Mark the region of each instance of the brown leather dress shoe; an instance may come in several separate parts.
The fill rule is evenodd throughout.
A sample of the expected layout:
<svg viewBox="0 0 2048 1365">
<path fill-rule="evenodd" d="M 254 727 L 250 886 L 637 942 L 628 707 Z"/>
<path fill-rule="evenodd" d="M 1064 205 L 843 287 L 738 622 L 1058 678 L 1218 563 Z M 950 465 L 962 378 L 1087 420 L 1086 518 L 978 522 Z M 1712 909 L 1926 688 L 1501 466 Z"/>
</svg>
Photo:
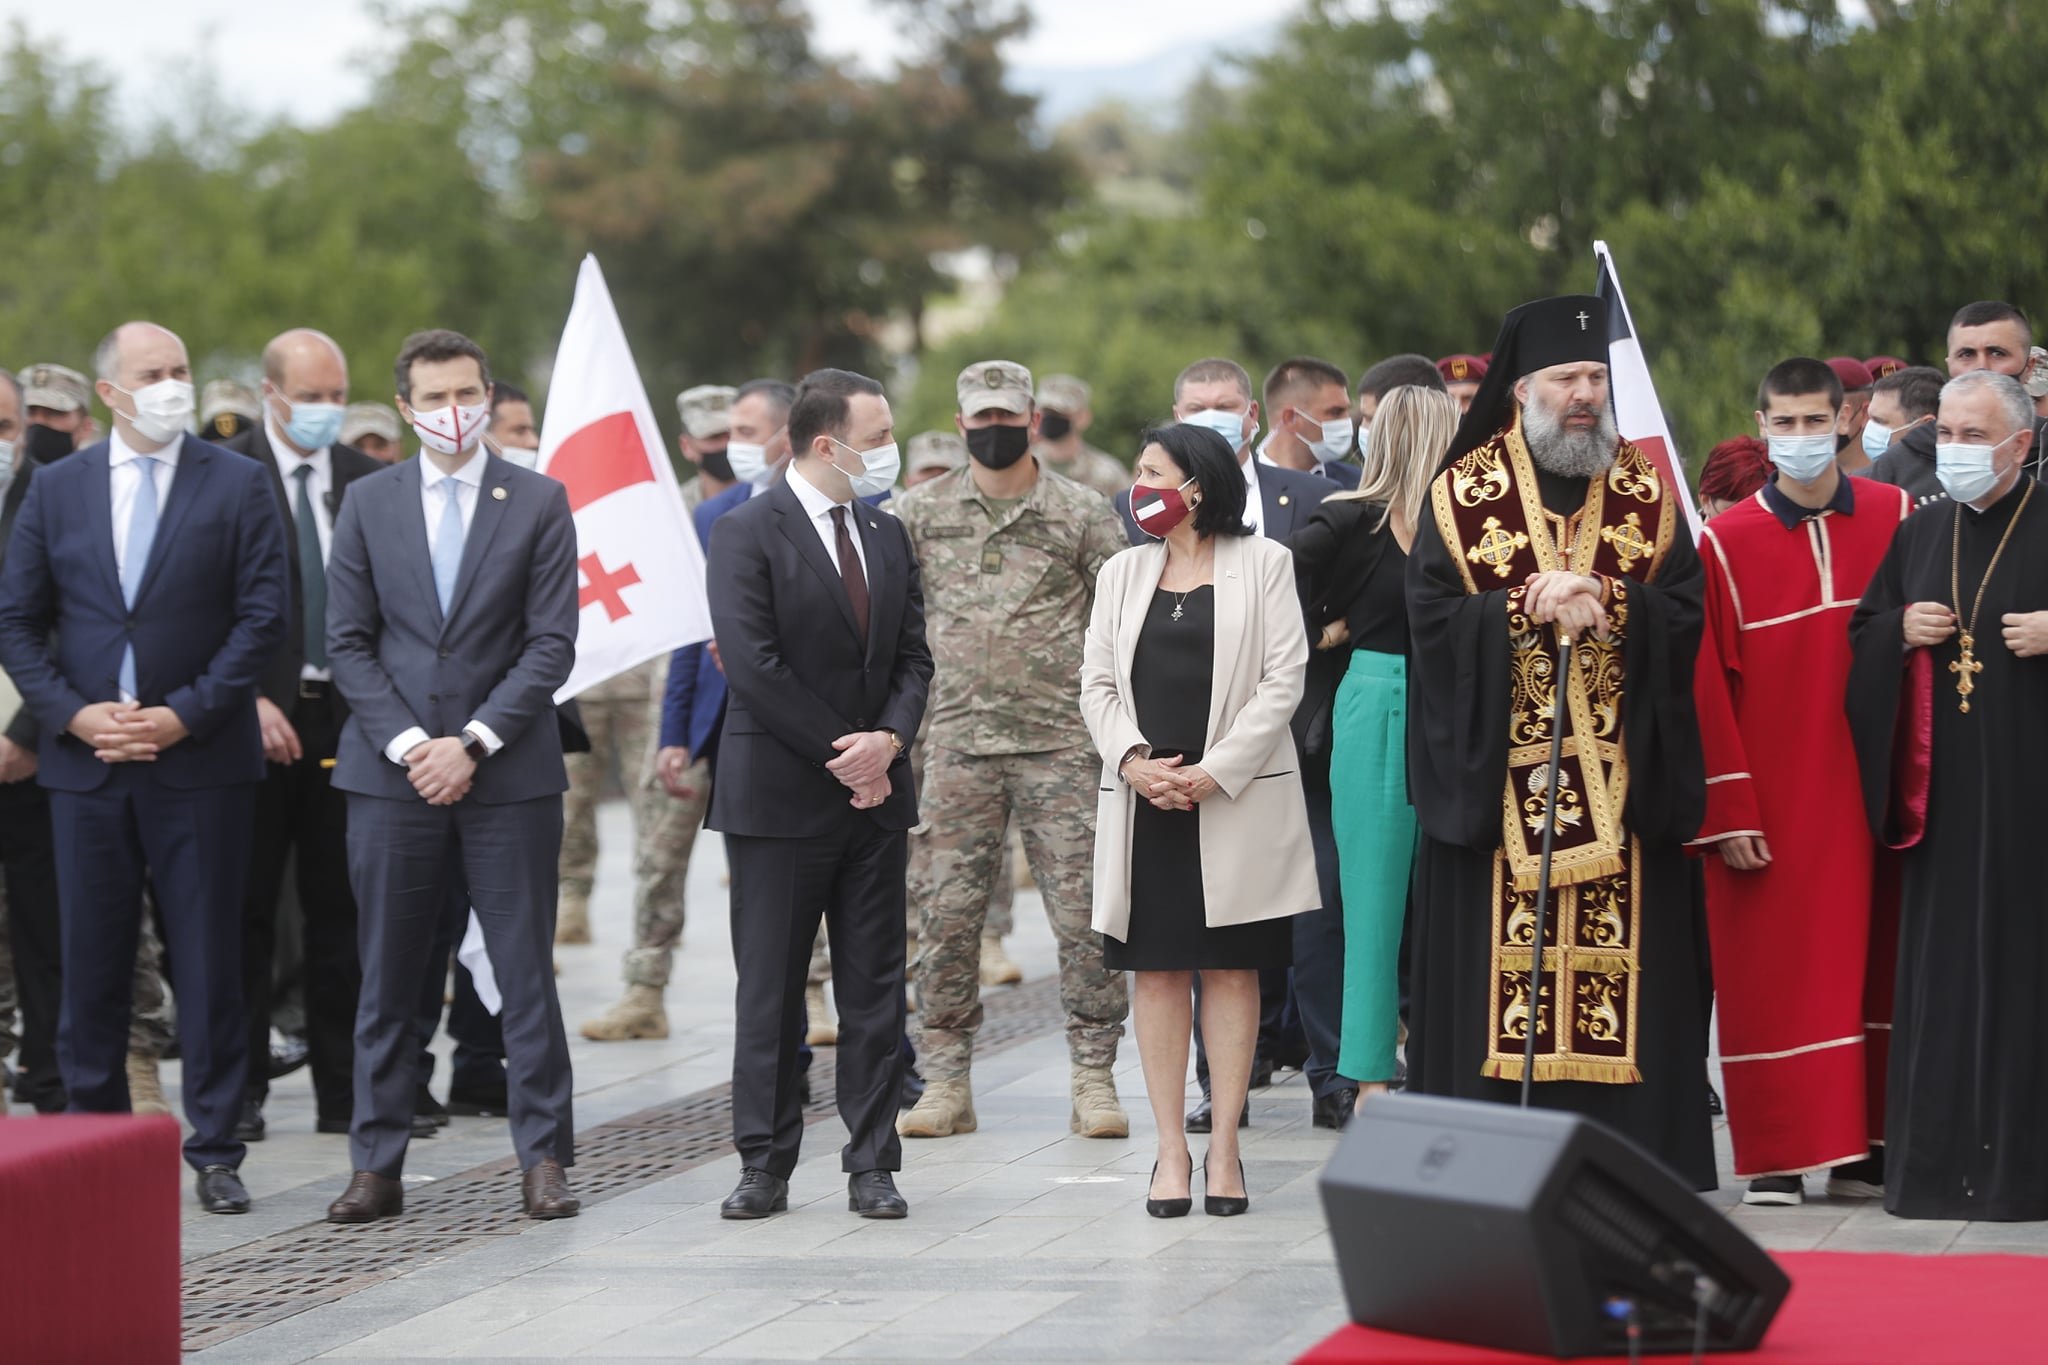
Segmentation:
<svg viewBox="0 0 2048 1365">
<path fill-rule="evenodd" d="M 526 1214 L 533 1219 L 552 1219 L 574 1217 L 580 1212 L 580 1201 L 571 1192 L 562 1166 L 554 1158 L 545 1158 L 524 1173 L 522 1180 L 522 1200 Z"/>
<path fill-rule="evenodd" d="M 343 1224 L 366 1223 L 401 1214 L 403 1210 L 403 1187 L 400 1181 L 365 1171 L 356 1171 L 343 1195 L 328 1206 L 327 1222 Z"/>
</svg>

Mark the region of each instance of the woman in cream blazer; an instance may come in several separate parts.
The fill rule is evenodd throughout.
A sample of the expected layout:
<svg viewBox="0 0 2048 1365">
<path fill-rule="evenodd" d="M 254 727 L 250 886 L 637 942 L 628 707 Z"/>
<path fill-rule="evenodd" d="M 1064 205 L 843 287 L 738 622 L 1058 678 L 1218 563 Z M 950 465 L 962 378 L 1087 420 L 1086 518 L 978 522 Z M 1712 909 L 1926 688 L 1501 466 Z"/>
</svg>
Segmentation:
<svg viewBox="0 0 2048 1365">
<path fill-rule="evenodd" d="M 1199 972 L 1215 1113 L 1239 1113 L 1248 1087 L 1259 1014 L 1257 970 L 1291 962 L 1291 917 L 1320 905 L 1299 767 L 1289 723 L 1301 694 L 1308 649 L 1289 551 L 1244 529 L 1246 483 L 1232 453 L 1215 433 L 1184 424 L 1148 432 L 1137 465 L 1132 514 L 1158 541 L 1114 556 L 1100 574 L 1082 668 L 1081 708 L 1103 761 L 1095 843 L 1094 928 L 1103 934 L 1106 965 L 1135 972 L 1136 1031 L 1160 1146 L 1147 1206 L 1155 1216 L 1179 1216 L 1191 1207 L 1192 1159 L 1181 1133 L 1192 1019 L 1191 985 Z M 1205 1163 L 1205 1206 L 1210 1213 L 1241 1213 L 1247 1206 L 1235 1124 L 1218 1124 Z"/>
</svg>

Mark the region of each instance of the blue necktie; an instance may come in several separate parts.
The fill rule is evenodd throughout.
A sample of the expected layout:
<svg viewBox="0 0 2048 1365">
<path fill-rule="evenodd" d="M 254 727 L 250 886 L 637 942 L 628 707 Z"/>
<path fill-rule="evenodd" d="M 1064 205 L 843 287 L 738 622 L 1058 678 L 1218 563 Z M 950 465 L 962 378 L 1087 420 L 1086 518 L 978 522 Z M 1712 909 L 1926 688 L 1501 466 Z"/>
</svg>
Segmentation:
<svg viewBox="0 0 2048 1365">
<path fill-rule="evenodd" d="M 437 593 L 444 618 L 450 608 L 464 548 L 464 533 L 458 497 L 458 481 L 451 476 L 442 481 L 445 501 L 432 556 L 432 564 Z"/>
<path fill-rule="evenodd" d="M 127 534 L 121 581 L 125 604 L 132 609 L 146 568 L 158 525 L 158 495 L 153 473 L 157 460 L 147 455 L 139 456 L 132 462 L 138 473 L 139 479 Z M 125 647 L 120 674 L 120 686 L 127 697 L 139 698 L 136 663 L 131 631 L 131 642 Z"/>
</svg>

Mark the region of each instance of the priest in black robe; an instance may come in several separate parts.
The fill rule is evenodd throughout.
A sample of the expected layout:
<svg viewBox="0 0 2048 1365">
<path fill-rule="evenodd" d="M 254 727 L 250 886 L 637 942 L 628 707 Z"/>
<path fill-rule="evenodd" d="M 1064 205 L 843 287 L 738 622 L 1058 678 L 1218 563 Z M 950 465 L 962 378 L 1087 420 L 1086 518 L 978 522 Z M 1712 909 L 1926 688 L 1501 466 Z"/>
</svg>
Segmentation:
<svg viewBox="0 0 2048 1365">
<path fill-rule="evenodd" d="M 1411 630 L 1410 788 L 1423 834 L 1413 890 L 1410 1086 L 1423 1093 L 1516 1103 L 1529 1028 L 1536 1029 L 1534 1104 L 1582 1113 L 1626 1135 L 1702 1191 L 1716 1185 L 1704 1063 L 1711 998 L 1701 878 L 1685 848 L 1704 812 L 1703 762 L 1691 688 L 1702 623 L 1702 573 L 1680 500 L 1642 451 L 1618 437 L 1608 387 L 1607 305 L 1588 296 L 1530 302 L 1506 316 L 1487 378 L 1447 455 L 1415 538 L 1406 578 Z M 1560 634 L 1575 638 L 1556 805 L 1546 802 Z M 1542 833 L 1547 814 L 1556 834 L 1542 960 L 1533 953 Z"/>
<path fill-rule="evenodd" d="M 1953 379 L 1943 389 L 1936 427 L 1937 472 L 1950 499 L 1925 505 L 1902 525 L 1851 621 L 1855 652 L 1848 703 L 1869 814 L 1878 837 L 1901 849 L 1901 926 L 1886 1103 L 1885 1208 L 1900 1217 L 2013 1221 L 2048 1220 L 2048 913 L 2044 913 L 2040 795 L 2048 760 L 2048 491 L 2023 471 L 2034 457 L 2032 401 L 2013 377 L 1982 370 Z"/>
</svg>

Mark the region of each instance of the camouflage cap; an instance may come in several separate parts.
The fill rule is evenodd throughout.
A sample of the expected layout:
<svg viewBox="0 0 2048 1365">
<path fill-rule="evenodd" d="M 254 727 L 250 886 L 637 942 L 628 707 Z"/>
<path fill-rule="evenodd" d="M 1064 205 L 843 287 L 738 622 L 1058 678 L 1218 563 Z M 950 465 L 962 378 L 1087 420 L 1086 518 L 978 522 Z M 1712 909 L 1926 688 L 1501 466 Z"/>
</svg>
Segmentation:
<svg viewBox="0 0 2048 1365">
<path fill-rule="evenodd" d="M 347 406 L 338 438 L 343 444 L 353 444 L 364 435 L 376 436 L 395 444 L 400 440 L 401 428 L 397 412 L 390 406 L 377 402 L 356 402 Z"/>
<path fill-rule="evenodd" d="M 730 429 L 729 411 L 736 394 L 733 386 L 705 384 L 692 387 L 677 395 L 676 402 L 679 417 L 687 434 L 695 440 L 728 433 Z"/>
<path fill-rule="evenodd" d="M 958 412 L 965 416 L 996 409 L 1017 413 L 1027 413 L 1032 407 L 1033 380 L 1029 370 L 1017 363 L 1003 360 L 989 360 L 970 365 L 961 372 L 956 382 Z"/>
<path fill-rule="evenodd" d="M 954 432 L 935 430 L 921 433 L 911 438 L 907 447 L 906 469 L 913 472 L 925 469 L 941 469 L 950 470 L 964 467 L 969 456 L 964 440 Z"/>
<path fill-rule="evenodd" d="M 1037 403 L 1040 408 L 1071 416 L 1091 409 L 1092 391 L 1085 381 L 1070 375 L 1056 374 L 1043 377 L 1038 386 Z"/>
<path fill-rule="evenodd" d="M 215 418 L 223 414 L 232 414 L 253 422 L 260 418 L 260 407 L 257 395 L 245 385 L 232 379 L 216 379 L 206 384 L 200 393 L 199 414 L 202 427 L 212 424 Z"/>
<path fill-rule="evenodd" d="M 22 386 L 24 406 L 66 412 L 85 409 L 88 405 L 92 387 L 81 373 L 53 363 L 39 363 L 27 367 L 18 376 Z"/>
</svg>

